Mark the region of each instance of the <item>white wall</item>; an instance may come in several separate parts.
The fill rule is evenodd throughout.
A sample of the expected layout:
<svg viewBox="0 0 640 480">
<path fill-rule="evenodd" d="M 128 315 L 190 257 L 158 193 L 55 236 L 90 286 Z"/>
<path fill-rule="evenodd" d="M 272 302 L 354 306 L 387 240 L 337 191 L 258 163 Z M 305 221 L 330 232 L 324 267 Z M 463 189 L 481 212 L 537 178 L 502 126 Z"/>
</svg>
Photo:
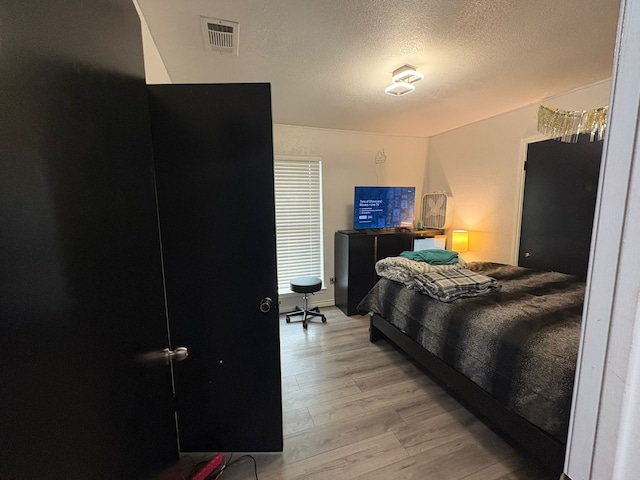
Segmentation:
<svg viewBox="0 0 640 480">
<path fill-rule="evenodd" d="M 168 84 L 172 82 L 155 42 L 152 36 L 145 18 L 142 14 L 137 0 L 132 0 L 140 19 L 145 71 L 146 84 Z"/>
<path fill-rule="evenodd" d="M 482 260 L 513 264 L 517 254 L 523 174 L 523 141 L 528 138 L 539 137 L 537 130 L 537 103 L 456 129 L 430 138 L 428 155 L 429 159 L 425 191 L 451 191 L 454 201 L 454 215 L 452 229 L 469 229 L 469 251 L 463 255 L 467 261 Z M 561 109 L 578 110 L 600 107 L 609 104 L 610 79 L 563 94 L 549 98 L 544 101 Z"/>
<path fill-rule="evenodd" d="M 355 185 L 399 185 L 416 187 L 416 215 L 418 213 L 426 167 L 427 150 L 429 141 L 425 138 L 403 137 L 283 125 L 274 125 L 274 155 L 305 155 L 321 157 L 323 169 L 325 280 L 326 291 L 315 295 L 309 301 L 314 305 L 334 305 L 334 288 L 328 281 L 334 274 L 334 234 L 337 230 L 353 228 L 353 197 Z M 294 305 L 297 295 L 293 300 L 289 298 L 281 298 L 281 311 L 289 311 Z M 382 149 L 387 156 L 384 164 L 375 164 L 376 154 Z"/>
</svg>

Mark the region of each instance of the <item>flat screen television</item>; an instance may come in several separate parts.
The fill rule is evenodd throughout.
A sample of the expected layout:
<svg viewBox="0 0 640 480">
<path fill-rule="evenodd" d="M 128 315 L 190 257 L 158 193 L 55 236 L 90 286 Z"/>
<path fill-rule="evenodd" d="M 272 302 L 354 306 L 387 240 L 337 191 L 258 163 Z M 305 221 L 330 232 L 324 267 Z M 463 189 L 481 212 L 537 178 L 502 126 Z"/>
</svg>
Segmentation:
<svg viewBox="0 0 640 480">
<path fill-rule="evenodd" d="M 415 187 L 373 186 L 356 186 L 354 198 L 354 229 L 370 229 L 413 228 L 415 196 Z"/>
</svg>

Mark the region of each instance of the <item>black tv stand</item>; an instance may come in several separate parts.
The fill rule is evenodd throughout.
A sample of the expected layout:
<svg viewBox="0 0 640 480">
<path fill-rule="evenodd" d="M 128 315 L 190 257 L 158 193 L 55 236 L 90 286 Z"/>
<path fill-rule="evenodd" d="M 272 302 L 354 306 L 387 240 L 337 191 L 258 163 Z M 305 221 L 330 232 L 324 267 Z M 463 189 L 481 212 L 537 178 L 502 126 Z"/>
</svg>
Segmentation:
<svg viewBox="0 0 640 480">
<path fill-rule="evenodd" d="M 403 251 L 412 251 L 414 238 L 430 238 L 444 233 L 440 229 L 423 230 L 399 229 L 373 229 L 371 230 L 340 230 L 335 233 L 335 254 L 334 258 L 335 286 L 335 304 L 347 315 L 353 315 L 357 313 L 357 306 L 360 301 L 379 279 L 375 271 L 375 263 L 382 258 L 399 255 Z"/>
</svg>

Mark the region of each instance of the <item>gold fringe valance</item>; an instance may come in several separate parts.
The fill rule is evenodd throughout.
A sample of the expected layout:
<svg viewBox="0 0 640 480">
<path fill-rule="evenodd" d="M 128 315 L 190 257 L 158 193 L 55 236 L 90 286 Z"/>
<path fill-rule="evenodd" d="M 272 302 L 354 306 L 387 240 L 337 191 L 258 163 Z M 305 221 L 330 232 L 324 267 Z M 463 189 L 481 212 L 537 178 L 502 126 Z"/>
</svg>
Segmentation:
<svg viewBox="0 0 640 480">
<path fill-rule="evenodd" d="M 590 141 L 603 139 L 607 121 L 608 106 L 590 110 L 570 111 L 559 109 L 552 106 L 541 104 L 538 111 L 538 131 L 545 135 L 563 142 L 570 143 L 576 143 L 580 134 L 590 134 Z"/>
</svg>

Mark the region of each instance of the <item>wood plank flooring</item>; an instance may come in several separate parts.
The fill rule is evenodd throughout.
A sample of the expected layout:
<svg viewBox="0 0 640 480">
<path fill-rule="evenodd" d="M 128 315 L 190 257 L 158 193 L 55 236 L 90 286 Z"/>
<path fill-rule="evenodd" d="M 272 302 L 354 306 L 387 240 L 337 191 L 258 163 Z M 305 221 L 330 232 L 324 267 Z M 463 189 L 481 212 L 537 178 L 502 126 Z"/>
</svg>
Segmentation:
<svg viewBox="0 0 640 480">
<path fill-rule="evenodd" d="M 327 479 L 336 480 L 420 479 L 457 480 L 520 480 L 527 479 L 556 480 L 559 475 L 550 473 L 495 433 L 459 403 L 405 356 L 384 340 L 372 345 L 368 340 L 368 317 L 346 317 L 337 307 L 324 307 L 328 322 L 311 321 L 305 332 L 299 322 L 286 323 L 283 315 L 280 320 L 284 427 L 284 452 L 275 454 L 251 454 L 257 459 L 259 480 Z M 255 479 L 252 460 L 244 459 L 226 469 L 221 480 Z M 186 467 L 207 457 L 203 455 L 185 455 L 181 463 Z"/>
</svg>

